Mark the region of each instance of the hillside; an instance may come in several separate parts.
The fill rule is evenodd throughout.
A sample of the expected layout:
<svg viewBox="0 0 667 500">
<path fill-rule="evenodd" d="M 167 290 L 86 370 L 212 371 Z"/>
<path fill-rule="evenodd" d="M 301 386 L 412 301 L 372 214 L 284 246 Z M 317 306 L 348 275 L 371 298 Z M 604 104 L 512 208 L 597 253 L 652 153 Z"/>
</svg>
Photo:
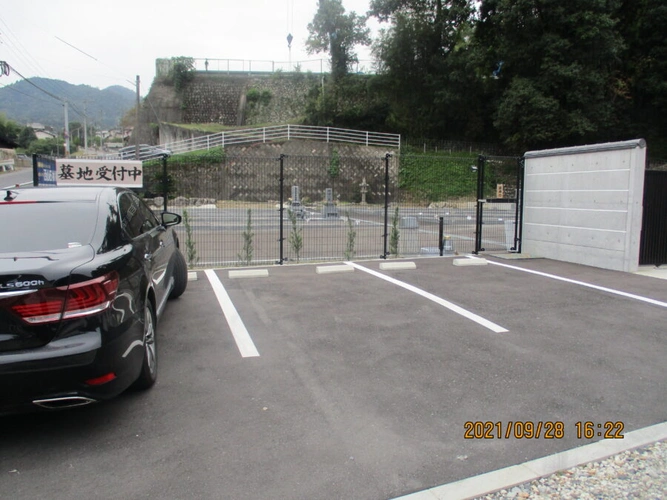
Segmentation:
<svg viewBox="0 0 667 500">
<path fill-rule="evenodd" d="M 120 86 L 112 86 L 102 90 L 86 85 L 73 85 L 64 81 L 42 78 L 31 78 L 32 85 L 26 81 L 21 81 L 0 88 L 0 112 L 7 118 L 20 124 L 39 123 L 57 128 L 63 128 L 64 114 L 62 103 L 39 90 L 36 86 L 69 102 L 69 122 L 83 122 L 85 113 L 88 118 L 88 123 L 104 129 L 117 126 L 123 114 L 135 105 L 136 95 L 131 89 Z"/>
</svg>

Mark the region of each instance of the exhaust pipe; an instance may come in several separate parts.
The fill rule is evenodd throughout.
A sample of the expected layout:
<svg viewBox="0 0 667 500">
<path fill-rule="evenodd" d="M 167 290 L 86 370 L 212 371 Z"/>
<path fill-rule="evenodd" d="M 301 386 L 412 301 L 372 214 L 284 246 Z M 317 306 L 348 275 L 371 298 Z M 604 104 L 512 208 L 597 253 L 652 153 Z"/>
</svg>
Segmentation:
<svg viewBox="0 0 667 500">
<path fill-rule="evenodd" d="M 53 398 L 36 400 L 32 401 L 35 405 L 46 409 L 53 410 L 83 406 L 97 402 L 96 400 L 81 396 L 65 396 Z"/>
</svg>

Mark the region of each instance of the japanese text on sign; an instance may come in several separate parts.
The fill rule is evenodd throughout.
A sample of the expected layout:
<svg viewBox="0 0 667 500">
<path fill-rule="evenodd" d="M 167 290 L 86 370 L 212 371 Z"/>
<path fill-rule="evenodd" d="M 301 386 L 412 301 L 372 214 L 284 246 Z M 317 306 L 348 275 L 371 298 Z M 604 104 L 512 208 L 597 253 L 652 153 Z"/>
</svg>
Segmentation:
<svg viewBox="0 0 667 500">
<path fill-rule="evenodd" d="M 56 164 L 56 180 L 58 186 L 76 185 L 106 186 L 110 185 L 130 187 L 143 187 L 143 173 L 141 161 L 127 160 L 100 160 L 78 159 L 57 159 Z"/>
</svg>

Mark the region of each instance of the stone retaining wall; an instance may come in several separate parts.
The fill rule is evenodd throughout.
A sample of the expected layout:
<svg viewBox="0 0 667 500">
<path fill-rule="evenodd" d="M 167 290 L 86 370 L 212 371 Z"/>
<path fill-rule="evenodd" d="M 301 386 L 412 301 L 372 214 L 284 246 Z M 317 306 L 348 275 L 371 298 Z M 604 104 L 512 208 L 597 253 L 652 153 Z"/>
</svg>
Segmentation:
<svg viewBox="0 0 667 500">
<path fill-rule="evenodd" d="M 367 194 L 368 201 L 381 199 L 384 194 L 385 149 L 361 146 L 313 141 L 287 141 L 280 143 L 272 143 L 230 147 L 225 149 L 226 157 L 222 162 L 198 164 L 178 160 L 178 156 L 168 159 L 168 169 L 176 188 L 172 195 L 190 198 L 204 198 L 218 200 L 252 201 L 264 202 L 279 199 L 280 156 L 284 155 L 284 172 L 285 200 L 290 196 L 291 186 L 296 185 L 300 187 L 301 197 L 316 201 L 324 200 L 326 189 L 332 188 L 337 199 L 344 201 L 360 201 L 360 184 L 365 180 L 368 187 Z M 335 151 L 339 155 L 340 163 L 336 175 L 331 175 L 331 159 Z M 390 173 L 392 190 L 397 173 L 397 162 L 395 156 L 390 162 Z M 161 167 L 156 166 L 154 172 L 147 171 L 147 178 L 158 179 L 161 173 Z M 146 186 L 152 194 L 160 194 L 160 184 Z"/>
<path fill-rule="evenodd" d="M 185 124 L 200 123 L 215 123 L 227 126 L 249 126 L 266 123 L 288 123 L 299 119 L 304 113 L 308 93 L 319 81 L 315 75 L 299 73 L 286 74 L 274 73 L 266 75 L 258 74 L 228 74 L 217 72 L 197 72 L 194 79 L 181 91 L 177 93 L 173 87 L 157 80 L 153 84 L 147 98 L 151 106 L 144 106 L 143 121 L 150 123 L 181 123 Z M 252 95 L 259 98 L 253 100 Z"/>
</svg>

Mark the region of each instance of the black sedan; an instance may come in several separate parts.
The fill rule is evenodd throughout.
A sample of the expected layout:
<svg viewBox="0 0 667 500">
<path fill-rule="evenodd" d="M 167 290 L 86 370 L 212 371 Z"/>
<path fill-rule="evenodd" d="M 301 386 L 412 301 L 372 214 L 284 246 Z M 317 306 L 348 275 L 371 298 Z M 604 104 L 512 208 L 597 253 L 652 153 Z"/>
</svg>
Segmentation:
<svg viewBox="0 0 667 500">
<path fill-rule="evenodd" d="M 114 397 L 131 386 L 145 390 L 155 383 L 157 375 L 156 325 L 169 298 L 176 298 L 184 292 L 187 284 L 187 268 L 173 226 L 181 221 L 180 215 L 164 212 L 159 220 L 135 193 L 127 189 L 107 187 L 13 189 L 0 195 L 0 387 L 0 414 L 35 409 L 57 409 L 83 405 Z"/>
</svg>

